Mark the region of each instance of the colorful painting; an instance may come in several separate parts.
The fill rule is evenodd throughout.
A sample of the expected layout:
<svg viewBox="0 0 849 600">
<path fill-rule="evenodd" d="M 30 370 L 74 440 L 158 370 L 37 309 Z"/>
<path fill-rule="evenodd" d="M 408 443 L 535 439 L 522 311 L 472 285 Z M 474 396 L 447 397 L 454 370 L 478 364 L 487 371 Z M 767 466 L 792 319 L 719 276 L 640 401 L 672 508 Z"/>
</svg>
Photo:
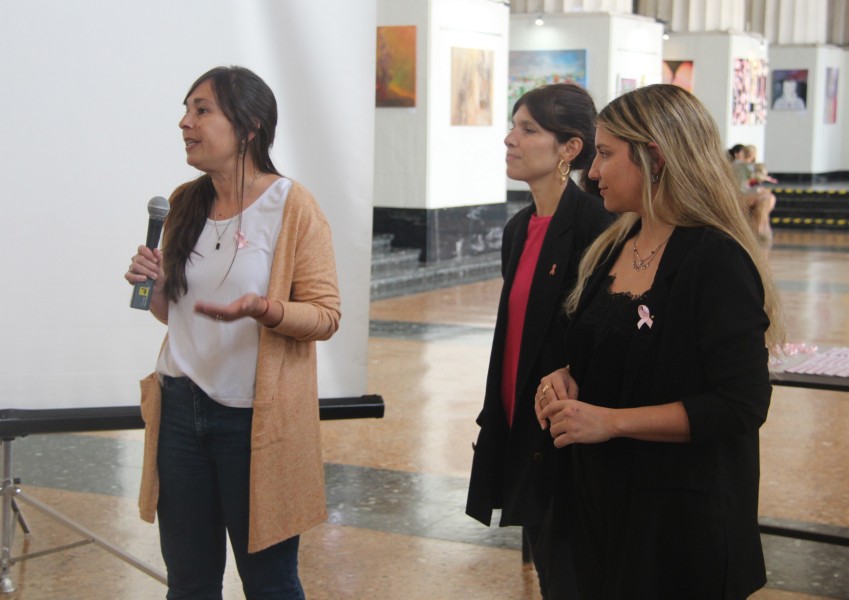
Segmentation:
<svg viewBox="0 0 849 600">
<path fill-rule="evenodd" d="M 621 95 L 636 89 L 637 87 L 637 79 L 633 78 L 619 77 L 618 93 Z"/>
<path fill-rule="evenodd" d="M 749 107 L 748 98 L 749 62 L 747 59 L 734 59 L 734 73 L 732 95 L 732 116 L 731 120 L 732 124 L 737 125 L 746 124 L 748 120 Z"/>
<path fill-rule="evenodd" d="M 377 29 L 376 64 L 376 107 L 414 107 L 416 103 L 416 26 L 384 26 Z"/>
<path fill-rule="evenodd" d="M 838 90 L 838 81 L 839 69 L 835 67 L 826 67 L 825 109 L 824 114 L 824 124 L 833 124 L 837 122 Z"/>
<path fill-rule="evenodd" d="M 808 69 L 785 69 L 773 71 L 771 92 L 772 96 L 772 104 L 771 109 L 777 111 L 805 111 L 807 107 L 807 91 Z"/>
<path fill-rule="evenodd" d="M 761 59 L 734 59 L 734 77 L 732 95 L 732 125 L 759 125 L 766 123 L 767 103 L 767 87 L 768 61 Z"/>
<path fill-rule="evenodd" d="M 452 47 L 451 52 L 451 125 L 464 126 L 492 126 L 492 118 L 494 51 L 488 50 Z"/>
<path fill-rule="evenodd" d="M 575 83 L 585 88 L 587 87 L 586 50 L 546 50 L 542 51 L 513 51 L 509 52 L 508 97 L 508 111 L 511 116 L 514 104 L 525 92 L 545 84 L 568 82 Z"/>
<path fill-rule="evenodd" d="M 769 64 L 766 59 L 754 59 L 750 61 L 750 101 L 751 105 L 750 118 L 750 124 L 761 125 L 766 123 L 766 118 L 768 110 L 768 84 Z"/>
<path fill-rule="evenodd" d="M 662 82 L 666 84 L 674 84 L 692 93 L 693 89 L 694 61 L 690 60 L 684 60 L 670 61 L 664 60 L 662 66 Z"/>
</svg>

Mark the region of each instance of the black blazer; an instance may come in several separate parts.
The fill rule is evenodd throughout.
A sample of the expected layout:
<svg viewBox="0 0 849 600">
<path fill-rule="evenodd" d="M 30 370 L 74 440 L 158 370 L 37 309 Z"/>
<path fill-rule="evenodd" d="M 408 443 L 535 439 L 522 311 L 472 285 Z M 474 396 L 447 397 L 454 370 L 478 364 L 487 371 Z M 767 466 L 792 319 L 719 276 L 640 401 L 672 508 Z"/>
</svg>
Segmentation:
<svg viewBox="0 0 849 600">
<path fill-rule="evenodd" d="M 545 236 L 531 286 L 521 344 L 516 386 L 516 404 L 512 429 L 508 426 L 502 403 L 501 382 L 509 296 L 518 263 L 526 240 L 528 224 L 535 207 L 531 205 L 518 212 L 505 226 L 502 248 L 502 273 L 504 281 L 499 304 L 488 373 L 483 408 L 477 419 L 480 430 L 475 448 L 466 513 L 489 526 L 493 508 L 502 508 L 501 525 L 539 525 L 550 500 L 554 449 L 551 437 L 538 426 L 533 409 L 534 394 L 541 377 L 563 366 L 563 339 L 566 323 L 562 306 L 565 296 L 574 284 L 580 259 L 585 249 L 609 224 L 613 217 L 605 211 L 602 200 L 583 191 L 570 179 L 562 196 Z"/>
<path fill-rule="evenodd" d="M 766 583 L 758 521 L 759 449 L 758 429 L 766 419 L 771 393 L 764 335 L 769 323 L 763 308 L 764 294 L 760 276 L 749 256 L 734 240 L 711 228 L 675 228 L 659 264 L 654 283 L 644 302 L 651 314 L 654 325 L 638 329 L 628 349 L 619 403 L 620 407 L 657 405 L 682 400 L 690 422 L 691 443 L 676 444 L 619 439 L 608 442 L 608 477 L 617 482 L 601 518 L 610 525 L 604 578 L 605 593 L 590 598 L 678 598 L 743 599 Z M 617 250 L 590 278 L 572 323 L 578 323 L 584 310 L 606 280 Z M 580 379 L 582 348 L 572 346 L 580 336 L 566 337 L 567 355 L 576 379 Z M 581 547 L 575 547 L 576 571 L 581 574 Z M 635 312 L 634 327 L 641 317 Z M 580 398 L 593 404 L 594 398 Z"/>
</svg>

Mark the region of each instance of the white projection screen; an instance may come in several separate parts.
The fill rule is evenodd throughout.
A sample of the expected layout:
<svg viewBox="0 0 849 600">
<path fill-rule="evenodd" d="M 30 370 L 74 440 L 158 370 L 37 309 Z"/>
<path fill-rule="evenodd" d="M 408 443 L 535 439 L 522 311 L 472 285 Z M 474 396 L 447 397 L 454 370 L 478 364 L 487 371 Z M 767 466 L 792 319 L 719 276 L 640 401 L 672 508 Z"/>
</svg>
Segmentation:
<svg viewBox="0 0 849 600">
<path fill-rule="evenodd" d="M 183 112 L 182 100 L 192 82 L 212 66 L 241 65 L 252 69 L 270 85 L 278 99 L 279 120 L 273 158 L 280 171 L 304 183 L 319 201 L 332 225 L 340 281 L 343 317 L 340 330 L 331 341 L 319 343 L 320 397 L 354 397 L 365 393 L 372 206 L 374 95 L 375 2 L 360 0 L 29 0 L 0 3 L 0 139 L 3 177 L 0 287 L 0 409 L 35 409 L 91 408 L 136 405 L 139 399 L 138 380 L 153 370 L 165 329 L 149 313 L 129 308 L 132 288 L 122 279 L 137 246 L 146 240 L 148 199 L 169 194 L 178 184 L 199 174 L 186 164 L 178 122 Z"/>
</svg>

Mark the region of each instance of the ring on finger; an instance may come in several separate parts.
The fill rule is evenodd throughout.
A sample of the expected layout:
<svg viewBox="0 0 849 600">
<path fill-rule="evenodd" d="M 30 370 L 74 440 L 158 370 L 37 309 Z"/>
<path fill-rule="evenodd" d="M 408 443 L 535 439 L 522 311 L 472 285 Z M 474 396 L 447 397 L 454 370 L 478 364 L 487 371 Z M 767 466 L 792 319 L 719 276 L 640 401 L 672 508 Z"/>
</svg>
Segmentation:
<svg viewBox="0 0 849 600">
<path fill-rule="evenodd" d="M 550 389 L 550 385 L 548 384 L 544 384 L 541 393 L 543 397 L 546 395 L 548 389 Z"/>
</svg>

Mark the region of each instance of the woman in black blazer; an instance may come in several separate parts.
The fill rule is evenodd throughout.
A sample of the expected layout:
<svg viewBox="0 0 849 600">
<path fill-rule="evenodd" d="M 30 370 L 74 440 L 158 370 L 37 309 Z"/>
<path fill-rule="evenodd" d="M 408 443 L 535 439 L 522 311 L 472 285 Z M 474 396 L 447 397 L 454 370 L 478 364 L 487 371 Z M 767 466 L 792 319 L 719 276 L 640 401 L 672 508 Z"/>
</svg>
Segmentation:
<svg viewBox="0 0 849 600">
<path fill-rule="evenodd" d="M 558 517 L 569 525 L 580 599 L 741 600 L 766 583 L 757 517 L 759 474 L 759 428 L 766 419 L 771 394 L 767 349 L 779 347 L 783 336 L 777 296 L 761 251 L 738 203 L 732 174 L 715 124 L 704 106 L 689 93 L 671 84 L 643 87 L 615 99 L 599 115 L 596 139 L 597 156 L 588 175 L 598 182 L 607 209 L 622 214 L 616 223 L 590 247 L 581 265 L 578 281 L 566 304 L 572 319 L 565 341 L 568 366 L 541 379 L 536 405 L 540 427 L 549 429 L 556 446 L 573 448 L 563 471 L 568 481 Z"/>
<path fill-rule="evenodd" d="M 554 447 L 551 438 L 536 425 L 533 396 L 540 378 L 562 364 L 564 321 L 563 302 L 576 277 L 579 260 L 585 249 L 612 220 L 597 196 L 586 193 L 568 177 L 571 169 L 584 171 L 593 162 L 596 109 L 588 92 L 574 84 L 557 84 L 540 87 L 523 95 L 514 105 L 512 129 L 505 139 L 508 177 L 528 183 L 534 203 L 517 213 L 505 227 L 502 248 L 502 273 L 504 278 L 487 380 L 483 409 L 476 421 L 481 427 L 475 449 L 466 513 L 489 526 L 494 508 L 501 508 L 500 526 L 523 525 L 530 542 L 544 597 L 549 598 L 567 575 L 560 570 L 547 579 L 545 566 L 552 552 L 540 540 L 543 516 L 551 498 Z"/>
</svg>

